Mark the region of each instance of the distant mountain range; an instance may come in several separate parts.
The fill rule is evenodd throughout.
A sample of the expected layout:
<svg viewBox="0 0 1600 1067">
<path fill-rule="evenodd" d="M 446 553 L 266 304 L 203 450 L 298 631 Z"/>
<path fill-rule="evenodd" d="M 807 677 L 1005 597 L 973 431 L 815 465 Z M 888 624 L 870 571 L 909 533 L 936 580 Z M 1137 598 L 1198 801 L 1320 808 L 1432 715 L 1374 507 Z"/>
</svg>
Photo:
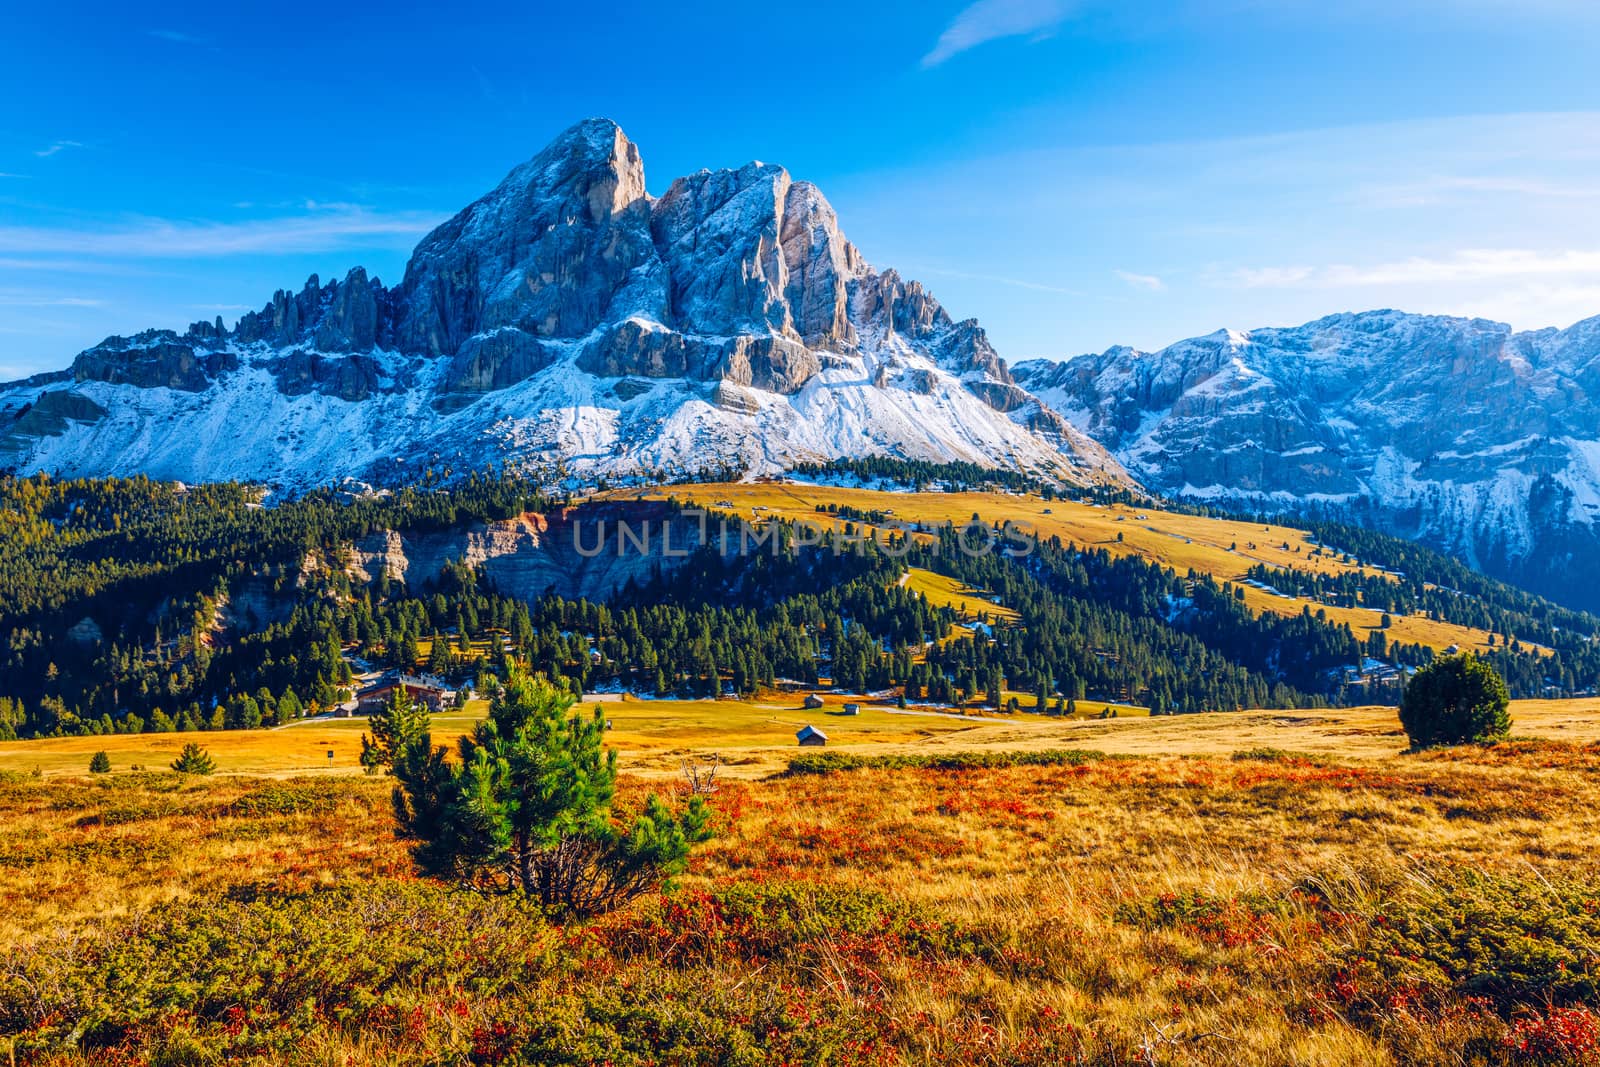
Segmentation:
<svg viewBox="0 0 1600 1067">
<path fill-rule="evenodd" d="M 815 187 L 768 163 L 699 173 L 674 181 L 660 198 L 649 196 L 638 151 L 613 122 L 593 119 L 575 126 L 416 246 L 401 284 L 391 290 L 359 268 L 326 285 L 314 276 L 299 293 L 283 292 L 229 329 L 221 321 L 111 338 L 78 356 L 70 370 L 0 387 L 0 468 L 100 475 L 140 472 L 183 480 L 249 479 L 300 487 L 344 478 L 397 482 L 430 467 L 463 469 L 505 462 L 586 478 L 737 470 L 776 471 L 800 462 L 880 454 L 1027 468 L 1075 482 L 1127 477 L 1105 451 L 1017 386 L 975 321 L 954 321 L 920 284 L 870 267 L 840 232 L 833 209 Z"/>
<path fill-rule="evenodd" d="M 189 481 L 245 479 L 298 488 L 350 478 L 392 484 L 434 471 L 512 463 L 553 478 L 668 478 L 686 474 L 778 471 L 802 462 L 872 455 L 1022 468 L 1071 483 L 1140 483 L 1168 495 L 1283 510 L 1322 509 L 1454 552 L 1480 568 L 1570 603 L 1600 608 L 1600 318 L 1563 330 L 1515 333 L 1501 323 L 1385 312 L 1338 315 L 1299 328 L 1217 333 L 1149 353 L 1121 347 L 1063 362 L 1031 361 L 1009 370 L 975 321 L 955 321 L 920 284 L 871 267 L 841 233 L 834 212 L 817 188 L 768 163 L 692 174 L 649 196 L 638 151 L 612 121 L 581 122 L 419 243 L 398 286 L 390 289 L 358 267 L 327 285 L 315 277 L 227 327 L 222 321 L 106 339 L 59 372 L 0 386 L 0 469 L 94 476 L 137 473 Z"/>
<path fill-rule="evenodd" d="M 1571 604 L 1600 605 L 1600 317 L 1564 329 L 1520 333 L 1490 321 L 1377 312 L 1331 316 L 1298 328 L 1219 332 L 1148 353 L 1122 347 L 1061 362 L 1030 361 L 1013 368 L 1015 380 L 1107 448 L 1147 487 L 1174 496 L 1296 511 L 1323 510 L 1444 549 L 1489 572 Z"/>
</svg>

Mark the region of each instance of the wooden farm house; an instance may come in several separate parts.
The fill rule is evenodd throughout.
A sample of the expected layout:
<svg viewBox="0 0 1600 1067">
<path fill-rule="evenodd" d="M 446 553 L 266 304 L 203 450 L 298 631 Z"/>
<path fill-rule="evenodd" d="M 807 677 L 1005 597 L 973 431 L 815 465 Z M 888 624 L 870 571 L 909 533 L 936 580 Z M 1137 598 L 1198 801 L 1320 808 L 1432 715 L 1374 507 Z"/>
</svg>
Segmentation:
<svg viewBox="0 0 1600 1067">
<path fill-rule="evenodd" d="M 421 703 L 433 711 L 441 711 L 454 701 L 455 693 L 434 681 L 406 675 L 383 677 L 357 693 L 357 707 L 360 712 L 367 714 L 381 709 L 390 702 L 396 690 L 403 689 L 407 697 L 414 702 Z"/>
</svg>

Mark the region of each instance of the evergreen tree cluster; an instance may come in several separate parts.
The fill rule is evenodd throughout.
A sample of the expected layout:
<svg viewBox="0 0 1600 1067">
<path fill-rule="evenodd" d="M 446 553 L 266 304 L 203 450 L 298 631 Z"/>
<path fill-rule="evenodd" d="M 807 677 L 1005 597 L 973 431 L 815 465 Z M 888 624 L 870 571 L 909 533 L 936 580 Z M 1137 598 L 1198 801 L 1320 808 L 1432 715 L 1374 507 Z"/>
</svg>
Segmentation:
<svg viewBox="0 0 1600 1067">
<path fill-rule="evenodd" d="M 415 589 L 381 572 L 371 579 L 347 564 L 350 543 L 378 530 L 426 531 L 503 518 L 556 502 L 508 476 L 381 496 L 325 491 L 263 507 L 249 486 L 183 487 L 140 479 L 74 482 L 37 477 L 0 479 L 0 737 L 260 728 L 326 709 L 349 696 L 353 661 L 434 675 L 489 695 L 518 672 L 537 675 L 572 695 L 603 687 L 684 698 L 753 693 L 786 679 L 858 692 L 903 688 L 905 700 L 984 703 L 1054 712 L 1083 699 L 1146 704 L 1158 713 L 1317 705 L 1373 698 L 1346 692 L 1342 670 L 1369 656 L 1412 667 L 1431 661 L 1432 650 L 1391 643 L 1381 630 L 1363 639 L 1310 605 L 1299 616 L 1251 615 L 1236 586 L 1099 548 L 1048 541 L 1023 554 L 995 536 L 995 521 L 894 534 L 887 548 L 834 532 L 814 546 L 783 522 L 769 528 L 784 551 L 725 555 L 710 546 L 598 602 L 546 595 L 527 602 L 507 595 L 464 561 L 453 561 Z M 1269 568 L 1250 572 L 1258 581 L 1319 599 L 1420 610 L 1494 630 L 1504 638 L 1488 658 L 1517 696 L 1591 689 L 1600 677 L 1600 651 L 1588 618 L 1484 580 L 1443 589 L 1438 579 L 1461 580 L 1448 566 L 1393 548 L 1402 561 L 1424 561 L 1415 574 L 1319 579 Z M 901 584 L 907 566 L 937 572 L 995 598 L 1018 617 L 965 624 Z M 861 472 L 932 473 L 901 461 L 862 461 Z M 994 540 L 986 555 L 962 550 Z"/>
<path fill-rule="evenodd" d="M 336 702 L 349 673 L 340 647 L 353 589 L 340 557 L 350 542 L 382 529 L 437 530 L 549 508 L 550 497 L 511 476 L 471 477 L 447 490 L 423 486 L 385 495 L 324 490 L 264 507 L 259 489 L 234 483 L 188 487 L 145 479 L 62 480 L 41 474 L 0 481 L 0 737 L 69 734 L 240 728 L 282 722 Z M 262 600 L 291 606 L 276 617 L 256 618 L 250 603 Z"/>
</svg>

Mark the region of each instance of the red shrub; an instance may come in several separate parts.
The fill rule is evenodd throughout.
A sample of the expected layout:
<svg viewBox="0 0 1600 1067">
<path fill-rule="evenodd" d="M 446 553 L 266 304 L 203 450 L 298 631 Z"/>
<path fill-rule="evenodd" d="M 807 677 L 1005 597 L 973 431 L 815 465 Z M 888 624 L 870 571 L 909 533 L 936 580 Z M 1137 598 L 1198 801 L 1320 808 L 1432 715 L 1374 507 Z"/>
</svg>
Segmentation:
<svg viewBox="0 0 1600 1067">
<path fill-rule="evenodd" d="M 1547 1014 L 1530 1016 L 1516 1021 L 1505 1039 L 1507 1047 L 1517 1055 L 1520 1061 L 1554 1067 L 1592 1067 L 1600 1063 L 1600 1018 L 1584 1006 L 1571 1008 L 1551 1008 Z"/>
</svg>

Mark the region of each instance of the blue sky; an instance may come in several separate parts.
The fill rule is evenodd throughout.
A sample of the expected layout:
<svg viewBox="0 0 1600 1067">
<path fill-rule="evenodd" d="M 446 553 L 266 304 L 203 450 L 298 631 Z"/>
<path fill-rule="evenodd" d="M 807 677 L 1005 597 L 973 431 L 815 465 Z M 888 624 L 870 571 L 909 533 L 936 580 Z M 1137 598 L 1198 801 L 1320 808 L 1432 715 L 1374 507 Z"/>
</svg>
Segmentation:
<svg viewBox="0 0 1600 1067">
<path fill-rule="evenodd" d="M 652 193 L 683 172 L 765 158 L 821 185 L 868 260 L 924 280 L 956 317 L 979 317 L 1007 358 L 1062 357 L 1123 342 L 1149 348 L 1218 328 L 1289 324 L 1340 310 L 1381 306 L 1495 317 L 1525 328 L 1567 324 L 1600 311 L 1600 5 L 1572 0 L 1005 0 L 849 3 L 524 5 L 444 15 L 396 4 L 379 14 L 357 5 L 13 5 L 0 49 L 0 381 L 57 366 L 107 334 L 237 315 L 316 271 L 328 278 L 360 263 L 393 284 L 420 234 L 486 190 L 570 123 L 591 114 L 614 117 L 641 147 Z"/>
</svg>

